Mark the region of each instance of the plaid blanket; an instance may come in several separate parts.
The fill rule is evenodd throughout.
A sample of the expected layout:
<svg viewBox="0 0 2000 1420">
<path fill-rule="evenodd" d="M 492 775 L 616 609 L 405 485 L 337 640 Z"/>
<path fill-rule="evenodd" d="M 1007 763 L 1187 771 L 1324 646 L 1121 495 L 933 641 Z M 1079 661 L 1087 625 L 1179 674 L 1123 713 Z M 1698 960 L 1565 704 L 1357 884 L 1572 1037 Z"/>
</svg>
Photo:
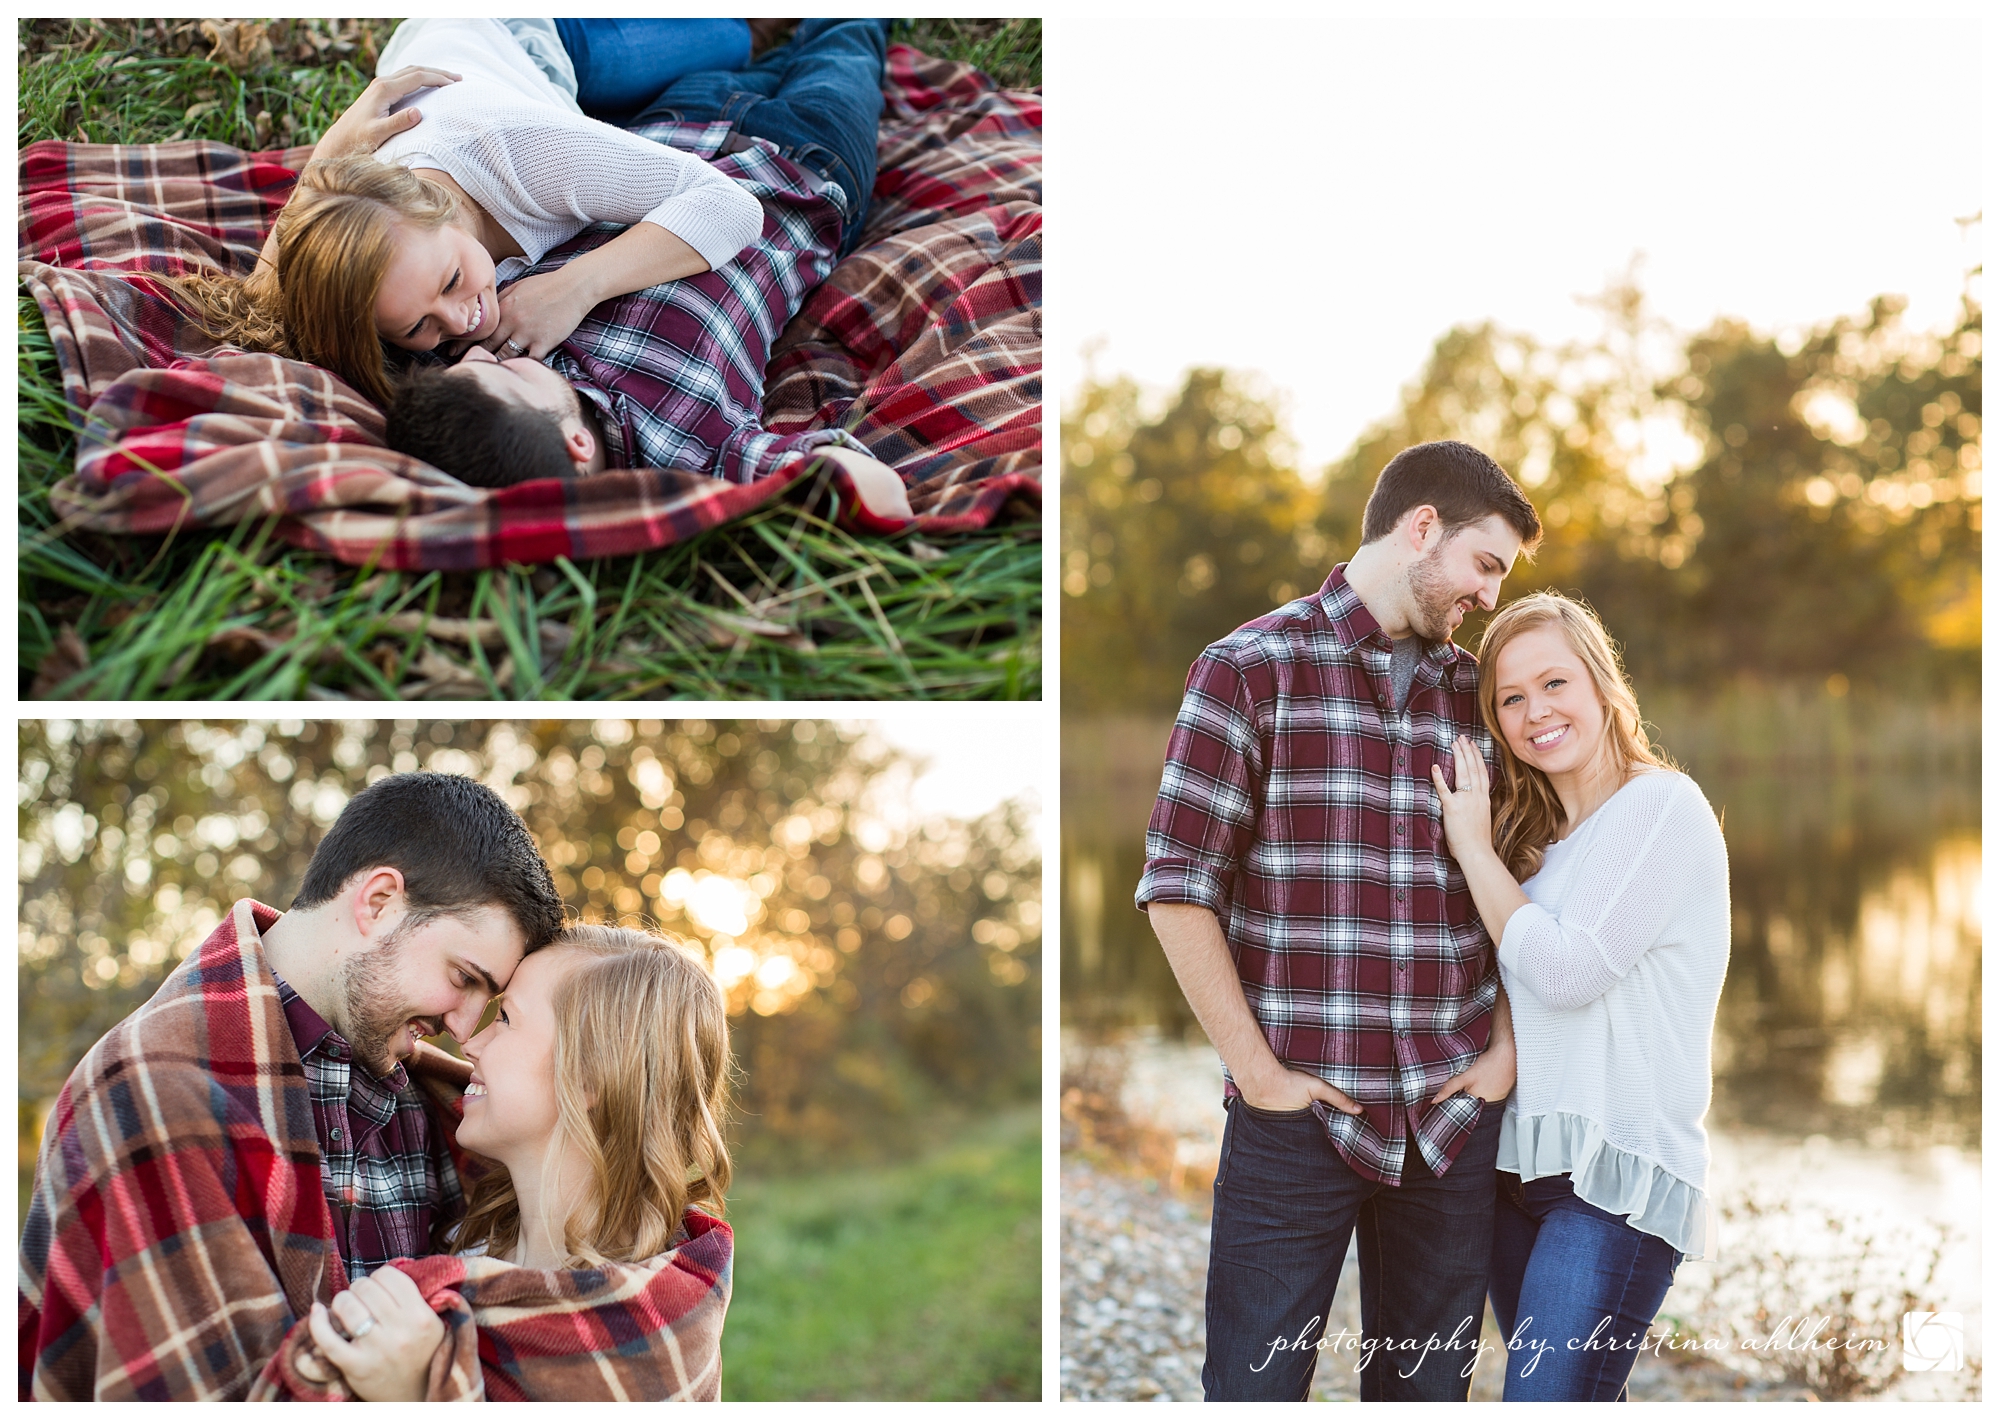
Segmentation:
<svg viewBox="0 0 2000 1420">
<path fill-rule="evenodd" d="M 670 1252 L 642 1264 L 610 1264 L 590 1269 L 527 1269 L 487 1257 L 434 1256 L 400 1262 L 448 1328 L 431 1365 L 428 1399 L 573 1401 L 716 1400 L 720 1398 L 720 1335 L 730 1293 L 732 1234 L 726 1223 L 691 1209 L 685 1216 L 686 1239 Z M 251 1391 L 252 1400 L 339 1400 L 353 1396 L 300 1321 Z"/>
<path fill-rule="evenodd" d="M 319 1152 L 306 1080 L 260 940 L 278 913 L 246 899 L 167 979 L 155 996 L 98 1042 L 72 1072 L 45 1129 L 20 1251 L 20 1397 L 41 1400 L 243 1398 L 297 1318 L 347 1285 L 320 1180 Z"/>
<path fill-rule="evenodd" d="M 180 273 L 202 265 L 248 271 L 309 150 L 248 154 L 216 144 L 76 145 L 42 142 L 21 152 L 21 275 L 46 317 L 68 399 L 79 411 L 78 471 L 53 491 L 61 515 L 98 531 L 156 533 L 273 517 L 280 536 L 352 563 L 407 569 L 463 569 L 626 554 L 666 545 L 751 511 L 807 475 L 801 461 L 745 485 L 679 469 L 616 470 L 596 477 L 477 490 L 381 446 L 381 415 L 324 370 L 218 347 L 190 325 L 147 272 Z M 765 385 L 766 428 L 783 435 L 846 427 L 908 482 L 920 530 L 947 532 L 984 526 L 1003 511 L 1040 508 L 1040 97 L 998 90 L 978 71 L 896 46 L 889 53 L 877 188 L 862 247 L 839 265 L 780 336 Z M 887 531 L 850 497 L 842 499 L 852 525 Z"/>
</svg>

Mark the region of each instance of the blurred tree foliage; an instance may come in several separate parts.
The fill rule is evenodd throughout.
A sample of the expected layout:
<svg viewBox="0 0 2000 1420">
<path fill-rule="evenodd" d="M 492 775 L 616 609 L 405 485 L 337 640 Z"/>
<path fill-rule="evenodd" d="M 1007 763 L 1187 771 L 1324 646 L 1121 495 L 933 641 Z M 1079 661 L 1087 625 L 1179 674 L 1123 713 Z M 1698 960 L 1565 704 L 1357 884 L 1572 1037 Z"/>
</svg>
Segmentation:
<svg viewBox="0 0 2000 1420">
<path fill-rule="evenodd" d="M 1095 382 L 1065 404 L 1063 509 L 1065 713 L 1170 712 L 1200 649 L 1247 620 L 1317 586 L 1358 544 L 1362 511 L 1378 472 L 1398 450 L 1429 439 L 1460 438 L 1486 450 L 1524 483 L 1548 528 L 1536 561 L 1519 563 L 1502 596 L 1554 587 L 1585 598 L 1604 616 L 1641 684 L 1697 687 L 1741 678 L 1852 682 L 1896 676 L 1906 692 L 1949 694 L 1977 686 L 1980 636 L 1981 306 L 1967 296 L 1954 329 L 1941 335 L 1908 330 L 1892 297 L 1786 342 L 1727 321 L 1684 339 L 1652 319 L 1630 276 L 1599 298 L 1605 329 L 1595 341 L 1555 347 L 1486 324 L 1448 331 L 1399 404 L 1312 488 L 1299 476 L 1271 407 L 1222 371 L 1194 370 L 1162 414 L 1148 416 L 1129 381 Z M 1458 640 L 1475 647 L 1484 618 L 1473 619 Z"/>
<path fill-rule="evenodd" d="M 909 819 L 905 757 L 857 727 L 826 721 L 589 722 L 22 722 L 20 729 L 20 1076 L 24 1145 L 72 1066 L 99 1036 L 143 1001 L 240 896 L 288 905 L 319 837 L 356 790 L 388 772 L 424 768 L 469 774 L 497 788 L 525 817 L 576 917 L 598 921 L 652 922 L 701 949 L 728 991 L 741 1089 L 735 1142 L 751 1163 L 894 1151 L 926 1134 L 939 1108 L 973 1108 L 1034 1097 L 1039 1083 L 1040 859 L 1018 805 L 1004 805 L 976 822 Z"/>
</svg>

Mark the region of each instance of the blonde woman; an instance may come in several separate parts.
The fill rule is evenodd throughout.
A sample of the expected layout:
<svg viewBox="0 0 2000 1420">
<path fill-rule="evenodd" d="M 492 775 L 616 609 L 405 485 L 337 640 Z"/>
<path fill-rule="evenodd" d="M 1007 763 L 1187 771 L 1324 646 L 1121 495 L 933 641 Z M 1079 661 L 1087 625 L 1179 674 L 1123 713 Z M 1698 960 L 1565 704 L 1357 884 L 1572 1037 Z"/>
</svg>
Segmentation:
<svg viewBox="0 0 2000 1420">
<path fill-rule="evenodd" d="M 1498 786 L 1469 738 L 1457 741 L 1454 786 L 1434 767 L 1448 841 L 1497 950 L 1517 1043 L 1517 1081 L 1502 1122 L 1489 1296 L 1509 1348 L 1505 1400 L 1620 1400 L 1637 1352 L 1681 1261 L 1705 1249 L 1707 1142 L 1702 1123 L 1710 1098 L 1710 1040 L 1729 950 L 1728 870 L 1722 832 L 1701 791 L 1648 744 L 1633 693 L 1605 631 L 1587 607 L 1552 593 L 1514 601 L 1491 621 L 1480 646 L 1479 706 L 1497 747 Z"/>
<path fill-rule="evenodd" d="M 722 994 L 704 965 L 669 941 L 633 930 L 579 925 L 521 962 L 490 1023 L 463 1047 L 473 1066 L 457 1142 L 491 1164 L 470 1190 L 466 1215 L 446 1241 L 466 1263 L 444 1283 L 424 1271 L 436 1258 L 384 1266 L 314 1310 L 289 1336 L 275 1371 L 291 1396 L 313 1394 L 333 1367 L 339 1389 L 364 1399 L 488 1398 L 717 1398 L 720 1321 L 728 1296 L 728 1230 L 718 1222 L 732 1170 L 722 1132 L 729 1073 L 728 1027 Z M 706 1260 L 688 1276 L 674 1271 L 693 1237 L 707 1245 Z M 689 1324 L 661 1331 L 659 1313 L 693 1297 Z M 462 1325 L 446 1324 L 460 1293 L 470 1305 Z M 619 1380 L 611 1395 L 598 1388 L 613 1371 Z M 495 1327 L 500 1344 L 476 1334 Z"/>
<path fill-rule="evenodd" d="M 560 54 L 550 21 L 425 20 L 403 22 L 384 51 L 381 74 L 326 133 L 268 239 L 257 271 L 246 280 L 192 279 L 180 284 L 214 336 L 249 348 L 278 350 L 329 368 L 381 406 L 392 396 L 383 345 L 418 351 L 475 343 L 503 358 L 544 359 L 600 301 L 724 267 L 761 234 L 766 214 L 754 195 L 703 160 L 585 115 L 577 104 L 575 74 L 523 44 L 539 25 Z M 746 70 L 682 76 L 664 89 L 646 115 L 729 124 L 736 138 L 766 138 L 831 182 L 844 216 L 844 252 L 857 235 L 875 173 L 875 130 L 887 33 L 883 21 L 806 20 L 792 41 Z M 595 223 L 625 224 L 619 236 L 553 271 L 524 276 L 547 252 Z"/>
</svg>

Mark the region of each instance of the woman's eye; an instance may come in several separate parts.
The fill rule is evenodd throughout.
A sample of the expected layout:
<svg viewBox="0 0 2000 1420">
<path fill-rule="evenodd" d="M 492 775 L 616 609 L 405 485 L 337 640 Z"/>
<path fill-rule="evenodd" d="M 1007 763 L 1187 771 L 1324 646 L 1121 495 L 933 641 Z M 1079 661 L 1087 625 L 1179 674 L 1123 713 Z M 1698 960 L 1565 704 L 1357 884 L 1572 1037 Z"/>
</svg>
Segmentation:
<svg viewBox="0 0 2000 1420">
<path fill-rule="evenodd" d="M 460 282 L 462 275 L 462 269 L 456 271 L 445 289 L 445 294 L 450 294 Z"/>
</svg>

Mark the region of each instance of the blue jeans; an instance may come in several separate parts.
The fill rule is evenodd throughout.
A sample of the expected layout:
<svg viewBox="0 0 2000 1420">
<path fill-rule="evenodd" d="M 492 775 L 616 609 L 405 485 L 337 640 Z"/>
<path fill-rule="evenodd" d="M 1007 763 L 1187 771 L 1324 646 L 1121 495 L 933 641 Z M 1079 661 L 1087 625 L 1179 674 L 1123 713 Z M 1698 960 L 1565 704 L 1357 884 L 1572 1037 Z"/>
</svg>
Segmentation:
<svg viewBox="0 0 2000 1420">
<path fill-rule="evenodd" d="M 627 126 L 636 127 L 651 121 L 729 121 L 741 135 L 770 140 L 792 161 L 841 187 L 843 224 L 840 254 L 852 250 L 865 217 L 876 174 L 877 128 L 883 105 L 882 86 L 889 23 L 884 20 L 805 19 L 792 38 L 745 69 L 691 73 L 667 85 Z"/>
<path fill-rule="evenodd" d="M 1575 1196 L 1568 1174 L 1522 1182 L 1518 1174 L 1499 1172 L 1489 1282 L 1494 1314 L 1509 1348 L 1503 1400 L 1509 1401 L 1622 1401 L 1640 1341 L 1655 1318 L 1683 1257 L 1670 1244 Z"/>
<path fill-rule="evenodd" d="M 1322 1335 L 1352 1235 L 1359 1245 L 1363 1334 L 1379 1344 L 1401 1343 L 1371 1355 L 1359 1375 L 1362 1401 L 1465 1400 L 1483 1318 L 1501 1107 L 1491 1103 L 1444 1176 L 1434 1175 L 1409 1141 L 1400 1187 L 1359 1176 L 1334 1150 L 1318 1107 L 1291 1113 L 1259 1111 L 1232 1097 L 1215 1186 L 1206 1304 L 1207 1350 L 1202 1379 L 1206 1400 L 1306 1400 Z M 1332 1354 L 1332 1364 L 1358 1365 L 1364 1355 L 1350 1343 Z"/>
<path fill-rule="evenodd" d="M 749 63 L 752 36 L 746 19 L 557 19 L 555 25 L 576 73 L 578 104 L 587 115 L 616 123 L 638 110 L 669 84 L 690 73 L 711 70 L 736 70 Z"/>
</svg>

